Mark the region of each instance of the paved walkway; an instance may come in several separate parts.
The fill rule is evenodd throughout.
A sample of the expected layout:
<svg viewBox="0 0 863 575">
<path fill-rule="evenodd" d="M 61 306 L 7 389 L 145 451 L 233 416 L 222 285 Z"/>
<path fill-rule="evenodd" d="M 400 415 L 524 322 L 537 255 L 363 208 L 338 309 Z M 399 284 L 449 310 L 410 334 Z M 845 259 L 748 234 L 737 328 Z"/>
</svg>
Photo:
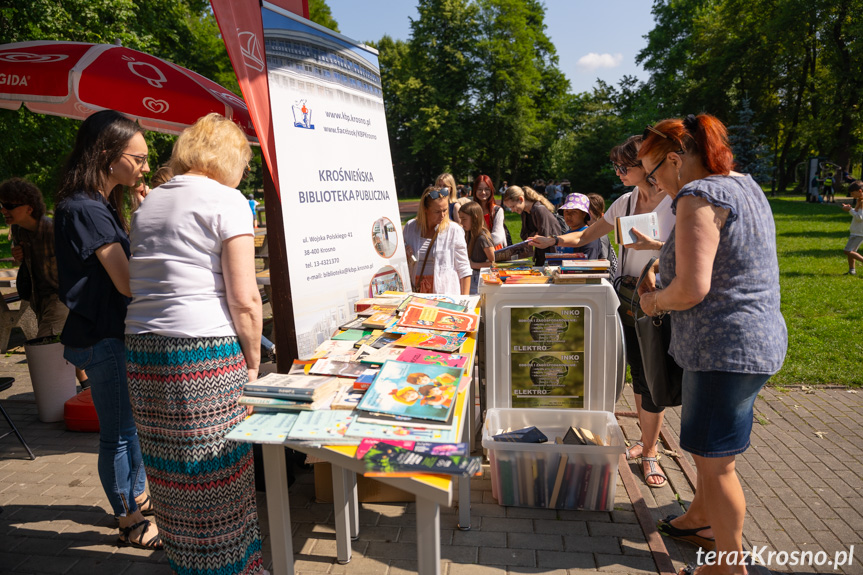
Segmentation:
<svg viewBox="0 0 863 575">
<path fill-rule="evenodd" d="M 776 551 L 824 551 L 830 558 L 854 545 L 856 554 L 850 567 L 781 567 L 775 558 L 769 568 L 778 572 L 863 574 L 863 394 L 843 389 L 766 389 L 756 404 L 757 416 L 751 447 L 739 460 L 738 468 L 743 480 L 749 505 L 745 531 L 746 544 Z M 39 458 L 31 462 L 13 435 L 0 443 L 0 573 L 170 574 L 164 553 L 115 548 L 116 533 L 96 471 L 97 434 L 67 432 L 62 423 L 44 424 L 38 421 L 23 353 L 0 358 L 0 375 L 16 376 L 16 384 L 0 398 Z M 472 481 L 472 530 L 459 531 L 455 509 L 442 509 L 441 528 L 442 574 L 467 575 L 544 573 L 566 575 L 601 572 L 654 573 L 658 570 L 619 477 L 613 512 L 588 512 L 499 507 L 491 495 L 491 484 L 487 469 L 483 478 Z M 354 559 L 347 566 L 337 565 L 332 505 L 315 501 L 313 472 L 297 468 L 297 479 L 290 490 L 296 573 L 365 574 L 397 575 L 416 571 L 415 511 L 413 503 L 365 503 L 361 505 L 359 539 L 353 543 Z M 644 487 L 637 465 L 630 465 L 654 519 L 682 511 L 681 503 L 691 501 L 691 489 L 673 457 L 667 455 L 660 461 L 670 477 L 669 485 L 658 490 Z M 676 568 L 695 560 L 696 547 L 663 539 Z M 270 562 L 264 493 L 259 492 L 265 559 Z M 636 419 L 619 417 L 626 436 L 638 438 Z M 670 409 L 665 430 L 673 436 L 679 425 L 679 411 Z M 630 388 L 617 407 L 622 412 L 632 410 Z"/>
</svg>

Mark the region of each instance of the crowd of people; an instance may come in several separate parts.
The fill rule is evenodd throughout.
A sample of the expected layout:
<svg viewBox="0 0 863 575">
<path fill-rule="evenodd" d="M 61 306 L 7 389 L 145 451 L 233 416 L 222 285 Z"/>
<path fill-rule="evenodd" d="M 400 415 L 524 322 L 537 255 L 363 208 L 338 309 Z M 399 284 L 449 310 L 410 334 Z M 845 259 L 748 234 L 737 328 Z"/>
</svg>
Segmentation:
<svg viewBox="0 0 863 575">
<path fill-rule="evenodd" d="M 263 573 L 252 459 L 249 445 L 226 441 L 225 435 L 248 414 L 238 401 L 244 384 L 257 378 L 260 361 L 261 299 L 255 279 L 253 222 L 248 217 L 249 201 L 236 189 L 247 171 L 252 151 L 239 127 L 215 113 L 204 117 L 178 137 L 169 164 L 159 170 L 150 187 L 140 183 L 151 168 L 143 129 L 125 116 L 107 109 L 83 121 L 62 176 L 54 218 L 47 218 L 40 190 L 22 179 L 0 183 L 0 207 L 12 230 L 14 258 L 20 262 L 19 289 L 37 313 L 40 335 L 60 335 L 67 359 L 79 369 L 79 378 L 90 387 L 100 423 L 98 474 L 119 528 L 118 544 L 165 551 L 175 572 Z M 480 269 L 493 265 L 496 251 L 513 243 L 504 221 L 506 209 L 522 217 L 521 239 L 532 247 L 535 265 L 542 265 L 549 251 L 580 252 L 588 258 L 609 259 L 617 287 L 646 272 L 638 302 L 643 314 L 673 318 L 670 354 L 683 370 L 680 445 L 693 456 L 699 474 L 694 498 L 683 515 L 666 517 L 657 524 L 662 533 L 720 551 L 741 552 L 745 501 L 735 467 L 735 457 L 748 448 L 756 396 L 784 360 L 788 337 L 781 313 L 775 227 L 764 193 L 752 177 L 736 172 L 724 124 L 707 114 L 664 120 L 614 147 L 609 154 L 615 174 L 629 190 L 607 207 L 601 195 L 570 192 L 569 181 L 502 186 L 497 190 L 489 175 L 477 175 L 469 189 L 459 189 L 452 174 L 443 173 L 422 192 L 416 217 L 404 225 L 404 239 L 414 292 L 477 294 Z M 653 402 L 632 316 L 621 310 L 626 359 L 630 369 L 641 436 L 626 449 L 626 458 L 639 461 L 648 487 L 662 487 L 668 480 L 657 460 L 664 407 Z M 608 237 L 618 217 L 655 213 L 660 233 L 657 240 L 635 231 L 636 241 L 613 250 Z M 851 184 L 854 205 L 844 207 L 854 218 L 845 252 L 853 275 L 863 234 L 863 183 Z M 133 191 L 131 220 L 127 222 L 124 195 Z M 745 566 L 724 564 L 721 571 L 745 573 Z"/>
</svg>

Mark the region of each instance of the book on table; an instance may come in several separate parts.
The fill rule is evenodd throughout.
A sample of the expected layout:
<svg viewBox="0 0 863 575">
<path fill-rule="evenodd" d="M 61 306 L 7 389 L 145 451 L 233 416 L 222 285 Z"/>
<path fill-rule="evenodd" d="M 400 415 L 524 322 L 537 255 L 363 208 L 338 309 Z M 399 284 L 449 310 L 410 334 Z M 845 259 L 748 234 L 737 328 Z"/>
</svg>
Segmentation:
<svg viewBox="0 0 863 575">
<path fill-rule="evenodd" d="M 354 410 L 361 400 L 365 390 L 360 390 L 354 389 L 354 385 L 349 383 L 342 386 L 336 393 L 330 406 L 330 410 Z"/>
<path fill-rule="evenodd" d="M 398 313 L 401 314 L 407 309 L 408 305 L 414 305 L 432 307 L 438 307 L 454 311 L 462 312 L 466 311 L 465 305 L 460 304 L 449 301 L 418 296 L 416 295 L 410 295 L 404 299 L 397 309 Z"/>
<path fill-rule="evenodd" d="M 332 408 L 330 407 L 339 391 L 337 390 L 314 401 L 284 399 L 280 397 L 266 396 L 242 395 L 238 400 L 238 404 L 253 407 L 255 413 L 262 413 L 288 411 L 305 411 Z"/>
<path fill-rule="evenodd" d="M 377 329 L 385 329 L 390 323 L 395 321 L 395 315 L 391 312 L 380 311 L 362 320 L 361 324 L 364 328 Z"/>
<path fill-rule="evenodd" d="M 391 344 L 388 344 L 379 349 L 366 345 L 362 345 L 356 352 L 353 357 L 353 361 L 365 364 L 379 366 L 388 360 L 396 360 L 403 352 L 403 348 L 397 347 Z"/>
<path fill-rule="evenodd" d="M 424 349 L 435 350 L 446 352 L 457 352 L 466 341 L 467 337 L 455 335 L 431 334 L 412 332 L 400 336 L 394 343 L 394 345 L 404 347 L 415 347 Z"/>
<path fill-rule="evenodd" d="M 309 371 L 310 374 L 321 375 L 327 375 L 343 377 L 355 378 L 362 374 L 369 366 L 348 361 L 334 361 L 327 358 L 323 358 L 317 360 Z"/>
<path fill-rule="evenodd" d="M 448 429 L 452 427 L 454 422 L 454 411 L 450 411 L 449 416 L 446 420 L 442 421 L 431 420 L 426 418 L 419 418 L 401 415 L 396 415 L 373 412 L 357 408 L 357 421 L 382 425 L 398 425 L 407 427 L 411 427 L 431 429 Z"/>
<path fill-rule="evenodd" d="M 288 440 L 308 442 L 323 445 L 352 444 L 359 444 L 359 439 L 346 436 L 346 431 L 355 419 L 354 411 L 336 410 L 317 410 L 300 412 L 288 436 Z"/>
<path fill-rule="evenodd" d="M 395 361 L 386 361 L 360 403 L 357 409 L 378 413 L 444 422 L 450 418 L 453 410 L 459 384 L 463 375 L 463 369 L 436 365 L 425 365 Z"/>
<path fill-rule="evenodd" d="M 618 217 L 616 221 L 615 232 L 615 242 L 620 245 L 628 246 L 637 242 L 639 238 L 633 233 L 634 229 L 653 240 L 659 241 L 660 235 L 658 216 L 654 211 L 647 213 Z"/>
<path fill-rule="evenodd" d="M 409 305 L 396 324 L 401 327 L 412 328 L 431 329 L 458 332 L 475 332 L 478 328 L 480 318 L 476 314 L 432 307 Z"/>
<path fill-rule="evenodd" d="M 403 349 L 398 357 L 393 359 L 404 362 L 411 363 L 440 365 L 463 368 L 468 360 L 468 355 L 464 354 L 452 354 L 423 349 L 412 347 L 408 347 Z"/>
<path fill-rule="evenodd" d="M 481 458 L 467 455 L 448 455 L 411 449 L 385 442 L 378 442 L 369 448 L 361 459 L 366 465 L 366 476 L 374 476 L 391 477 L 412 475 L 418 473 L 428 473 L 452 475 L 469 477 L 482 472 Z"/>
<path fill-rule="evenodd" d="M 455 426 L 445 429 L 439 429 L 412 427 L 397 425 L 387 425 L 370 423 L 354 420 L 349 427 L 346 436 L 356 438 L 394 439 L 449 443 L 458 442 L 458 431 Z"/>
<path fill-rule="evenodd" d="M 271 373 L 261 377 L 254 381 L 247 383 L 244 387 L 244 393 L 248 395 L 279 398 L 289 400 L 315 401 L 332 393 L 338 388 L 340 382 L 338 378 L 327 376 L 299 375 Z"/>
</svg>

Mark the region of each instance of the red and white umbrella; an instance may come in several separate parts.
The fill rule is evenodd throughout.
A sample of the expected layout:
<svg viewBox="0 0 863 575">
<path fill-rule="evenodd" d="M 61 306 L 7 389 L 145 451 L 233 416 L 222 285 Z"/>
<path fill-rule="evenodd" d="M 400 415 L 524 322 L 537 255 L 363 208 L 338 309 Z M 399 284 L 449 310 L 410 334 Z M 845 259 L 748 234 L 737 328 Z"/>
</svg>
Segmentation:
<svg viewBox="0 0 863 575">
<path fill-rule="evenodd" d="M 114 109 L 136 119 L 147 129 L 176 135 L 202 116 L 212 112 L 221 114 L 237 123 L 251 141 L 258 142 L 249 113 L 242 99 L 223 87 L 190 70 L 136 50 L 114 45 L 51 41 L 34 41 L 0 45 L 0 108 L 16 110 L 23 104 L 33 112 L 85 120 L 92 113 L 105 109 Z"/>
</svg>

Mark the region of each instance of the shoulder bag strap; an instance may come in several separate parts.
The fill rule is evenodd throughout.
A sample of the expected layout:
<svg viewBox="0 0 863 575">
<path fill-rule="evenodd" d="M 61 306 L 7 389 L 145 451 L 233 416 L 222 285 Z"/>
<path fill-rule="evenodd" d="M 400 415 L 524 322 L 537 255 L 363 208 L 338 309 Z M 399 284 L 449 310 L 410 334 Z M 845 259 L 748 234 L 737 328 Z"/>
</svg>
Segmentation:
<svg viewBox="0 0 863 575">
<path fill-rule="evenodd" d="M 423 262 L 420 272 L 417 276 L 417 280 L 418 282 L 423 275 L 429 257 L 433 250 L 438 234 L 438 230 L 436 229 L 435 233 L 430 243 L 425 256 Z"/>
<path fill-rule="evenodd" d="M 653 256 L 648 262 L 643 269 L 637 281 L 635 288 L 635 293 L 637 294 L 640 287 L 643 282 L 646 278 L 650 270 L 659 257 Z M 640 300 L 640 298 L 633 298 L 630 303 L 631 305 L 631 309 L 635 314 L 635 305 L 636 299 Z"/>
<path fill-rule="evenodd" d="M 620 271 L 617 277 L 623 277 L 625 268 L 626 255 L 627 251 L 624 245 L 622 243 L 620 246 L 621 250 Z M 629 216 L 631 212 L 631 196 L 627 202 L 627 206 L 625 216 Z M 636 190 L 633 194 L 637 194 L 638 192 L 637 187 Z M 637 197 L 636 200 L 637 203 Z"/>
</svg>

